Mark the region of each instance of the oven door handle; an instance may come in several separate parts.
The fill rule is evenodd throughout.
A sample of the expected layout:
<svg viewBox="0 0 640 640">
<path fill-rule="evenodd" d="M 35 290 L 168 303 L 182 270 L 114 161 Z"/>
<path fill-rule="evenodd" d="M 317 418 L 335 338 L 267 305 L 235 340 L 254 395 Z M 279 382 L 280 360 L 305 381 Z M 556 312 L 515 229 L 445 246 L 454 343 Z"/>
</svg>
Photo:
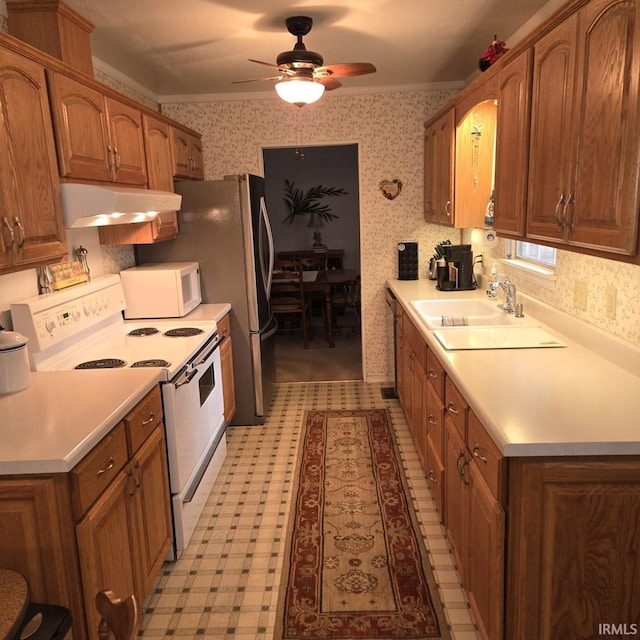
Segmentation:
<svg viewBox="0 0 640 640">
<path fill-rule="evenodd" d="M 198 374 L 198 370 L 194 369 L 187 373 L 185 367 L 181 374 L 183 374 L 174 384 L 174 388 L 177 389 L 182 386 L 191 382 L 194 377 Z"/>
<path fill-rule="evenodd" d="M 193 361 L 190 366 L 195 368 L 205 363 L 211 356 L 221 345 L 225 340 L 227 336 L 225 335 L 220 336 L 218 335 L 211 344 L 211 348 L 206 354 L 196 361 Z"/>
</svg>

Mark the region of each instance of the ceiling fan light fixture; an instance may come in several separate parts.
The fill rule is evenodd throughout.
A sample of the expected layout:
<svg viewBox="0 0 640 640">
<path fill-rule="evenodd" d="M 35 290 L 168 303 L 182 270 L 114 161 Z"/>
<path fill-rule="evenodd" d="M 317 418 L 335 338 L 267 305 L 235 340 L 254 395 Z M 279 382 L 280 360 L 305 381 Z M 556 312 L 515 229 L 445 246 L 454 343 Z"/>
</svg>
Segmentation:
<svg viewBox="0 0 640 640">
<path fill-rule="evenodd" d="M 324 85 L 307 78 L 294 78 L 278 82 L 275 86 L 276 92 L 281 99 L 300 107 L 315 102 L 321 98 L 325 89 Z"/>
</svg>

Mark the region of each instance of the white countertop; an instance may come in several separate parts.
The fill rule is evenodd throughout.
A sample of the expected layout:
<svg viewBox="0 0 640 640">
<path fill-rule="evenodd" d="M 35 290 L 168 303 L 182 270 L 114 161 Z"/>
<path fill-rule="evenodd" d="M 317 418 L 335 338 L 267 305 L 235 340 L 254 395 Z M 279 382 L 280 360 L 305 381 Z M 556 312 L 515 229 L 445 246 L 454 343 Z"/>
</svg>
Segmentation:
<svg viewBox="0 0 640 640">
<path fill-rule="evenodd" d="M 389 280 L 387 284 L 417 326 L 453 381 L 505 456 L 640 455 L 640 349 L 588 325 L 582 321 L 518 293 L 518 301 L 524 303 L 524 312 L 567 344 L 566 348 L 497 349 L 446 351 L 409 303 L 414 300 L 462 297 L 485 297 L 484 290 L 460 292 L 439 292 L 431 280 L 407 281 Z"/>
<path fill-rule="evenodd" d="M 13 394 L 0 396 L 0 475 L 68 472 L 159 382 L 161 369 L 117 369 L 103 370 L 32 372 L 28 389 Z"/>
<path fill-rule="evenodd" d="M 202 303 L 187 315 L 183 319 L 192 320 L 213 320 L 218 321 L 231 310 L 231 305 L 228 303 Z"/>
</svg>

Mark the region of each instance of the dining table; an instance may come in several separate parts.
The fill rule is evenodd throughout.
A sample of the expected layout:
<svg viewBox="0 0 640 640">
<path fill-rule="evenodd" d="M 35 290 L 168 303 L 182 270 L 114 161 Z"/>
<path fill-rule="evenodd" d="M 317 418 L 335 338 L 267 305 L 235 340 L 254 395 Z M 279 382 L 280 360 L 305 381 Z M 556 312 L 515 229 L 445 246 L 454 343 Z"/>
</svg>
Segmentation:
<svg viewBox="0 0 640 640">
<path fill-rule="evenodd" d="M 325 297 L 325 308 L 327 323 L 327 339 L 330 348 L 335 347 L 333 328 L 332 299 L 332 292 L 341 285 L 345 285 L 356 281 L 359 277 L 359 269 L 348 268 L 346 269 L 331 269 L 315 271 L 307 271 L 303 272 L 303 284 L 305 292 L 322 292 Z"/>
</svg>

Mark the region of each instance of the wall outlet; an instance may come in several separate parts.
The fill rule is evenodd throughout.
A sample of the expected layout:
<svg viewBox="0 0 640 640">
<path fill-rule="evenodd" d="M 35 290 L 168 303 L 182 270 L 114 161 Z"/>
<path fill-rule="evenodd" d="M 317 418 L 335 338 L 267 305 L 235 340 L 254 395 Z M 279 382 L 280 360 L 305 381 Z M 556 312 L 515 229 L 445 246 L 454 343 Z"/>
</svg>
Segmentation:
<svg viewBox="0 0 640 640">
<path fill-rule="evenodd" d="M 617 289 L 614 285 L 610 285 L 606 287 L 605 296 L 605 315 L 610 319 L 616 319 L 617 294 Z"/>
<path fill-rule="evenodd" d="M 574 293 L 573 306 L 577 309 L 585 311 L 587 310 L 588 292 L 588 286 L 586 281 L 576 280 L 574 286 Z"/>
</svg>

